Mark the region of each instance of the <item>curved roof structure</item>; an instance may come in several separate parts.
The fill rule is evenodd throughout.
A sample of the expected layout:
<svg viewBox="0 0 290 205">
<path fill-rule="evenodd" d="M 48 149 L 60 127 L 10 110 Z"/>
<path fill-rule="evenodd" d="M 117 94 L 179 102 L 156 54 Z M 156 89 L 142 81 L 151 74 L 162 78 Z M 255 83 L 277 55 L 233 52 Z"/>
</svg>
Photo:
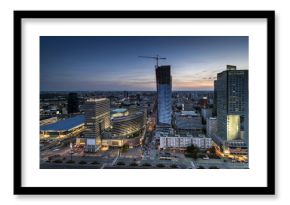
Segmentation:
<svg viewBox="0 0 290 205">
<path fill-rule="evenodd" d="M 47 125 L 40 126 L 40 131 L 67 131 L 73 128 L 82 125 L 80 124 L 84 124 L 85 119 L 84 115 L 79 115 L 77 116 L 63 120 L 58 121 L 54 123 Z"/>
</svg>

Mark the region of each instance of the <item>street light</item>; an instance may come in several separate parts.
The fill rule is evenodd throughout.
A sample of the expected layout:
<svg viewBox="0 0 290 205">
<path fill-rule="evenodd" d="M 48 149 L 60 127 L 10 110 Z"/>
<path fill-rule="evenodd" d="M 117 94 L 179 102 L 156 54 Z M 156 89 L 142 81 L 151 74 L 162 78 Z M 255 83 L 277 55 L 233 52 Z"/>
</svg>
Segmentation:
<svg viewBox="0 0 290 205">
<path fill-rule="evenodd" d="M 72 142 L 70 142 L 70 152 L 71 160 L 72 162 L 72 158 L 73 150 L 72 152 L 73 145 L 72 147 Z"/>
</svg>

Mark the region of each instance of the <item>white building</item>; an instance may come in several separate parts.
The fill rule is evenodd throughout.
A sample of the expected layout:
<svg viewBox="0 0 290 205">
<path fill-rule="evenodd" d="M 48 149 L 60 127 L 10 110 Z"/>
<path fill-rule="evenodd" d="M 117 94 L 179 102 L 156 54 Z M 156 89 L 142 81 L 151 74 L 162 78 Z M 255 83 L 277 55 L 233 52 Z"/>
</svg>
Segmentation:
<svg viewBox="0 0 290 205">
<path fill-rule="evenodd" d="M 192 135 L 183 136 L 177 135 L 171 135 L 163 136 L 161 134 L 160 139 L 160 148 L 185 148 L 189 146 L 193 145 L 199 148 L 206 149 L 211 147 L 212 145 L 212 139 L 207 137 L 204 135 L 198 135 L 197 137 L 193 137 Z"/>
</svg>

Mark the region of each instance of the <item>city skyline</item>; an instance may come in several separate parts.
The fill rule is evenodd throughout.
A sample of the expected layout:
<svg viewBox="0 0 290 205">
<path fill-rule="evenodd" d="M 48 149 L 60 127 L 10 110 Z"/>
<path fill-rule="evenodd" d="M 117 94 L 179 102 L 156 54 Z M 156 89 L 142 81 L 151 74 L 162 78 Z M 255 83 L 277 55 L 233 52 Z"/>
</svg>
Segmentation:
<svg viewBox="0 0 290 205">
<path fill-rule="evenodd" d="M 161 36 L 117 37 L 72 37 L 64 36 L 48 37 L 42 36 L 40 39 L 40 91 L 121 91 L 125 90 L 132 91 L 156 91 L 155 64 L 157 63 L 152 59 L 146 59 L 138 58 L 138 56 L 145 55 L 154 56 L 158 54 L 162 57 L 166 57 L 168 59 L 160 61 L 159 65 L 170 65 L 172 69 L 172 91 L 209 90 L 213 90 L 213 82 L 216 78 L 216 74 L 224 69 L 224 65 L 231 64 L 236 65 L 241 69 L 248 69 L 248 37 L 244 36 L 227 37 L 223 36 L 203 37 L 179 37 Z"/>
<path fill-rule="evenodd" d="M 189 92 L 181 92 L 172 94 L 172 78 L 170 66 L 159 66 L 155 68 L 157 93 L 140 92 L 129 95 L 128 91 L 119 92 L 89 93 L 53 93 L 40 95 L 40 148 L 41 154 L 40 169 L 57 169 L 61 168 L 70 169 L 86 168 L 95 169 L 224 169 L 249 169 L 248 144 L 248 70 L 238 70 L 235 65 L 227 65 L 225 70 L 217 74 L 217 78 L 214 82 L 214 92 L 208 91 L 195 93 Z M 80 109 L 68 109 L 68 108 L 76 107 Z"/>
</svg>

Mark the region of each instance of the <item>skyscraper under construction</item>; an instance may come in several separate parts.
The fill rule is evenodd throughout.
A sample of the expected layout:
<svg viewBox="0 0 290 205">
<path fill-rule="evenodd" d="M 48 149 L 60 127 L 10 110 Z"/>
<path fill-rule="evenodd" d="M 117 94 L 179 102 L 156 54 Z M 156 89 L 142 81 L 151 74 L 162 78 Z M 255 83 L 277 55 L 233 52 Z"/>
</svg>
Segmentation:
<svg viewBox="0 0 290 205">
<path fill-rule="evenodd" d="M 156 73 L 157 93 L 157 104 L 158 108 L 157 111 L 158 119 L 157 124 L 160 125 L 170 125 L 171 127 L 172 104 L 172 99 L 171 101 L 172 93 L 172 84 L 171 69 L 169 65 L 165 65 L 167 66 L 157 66 L 156 69 Z"/>
</svg>

